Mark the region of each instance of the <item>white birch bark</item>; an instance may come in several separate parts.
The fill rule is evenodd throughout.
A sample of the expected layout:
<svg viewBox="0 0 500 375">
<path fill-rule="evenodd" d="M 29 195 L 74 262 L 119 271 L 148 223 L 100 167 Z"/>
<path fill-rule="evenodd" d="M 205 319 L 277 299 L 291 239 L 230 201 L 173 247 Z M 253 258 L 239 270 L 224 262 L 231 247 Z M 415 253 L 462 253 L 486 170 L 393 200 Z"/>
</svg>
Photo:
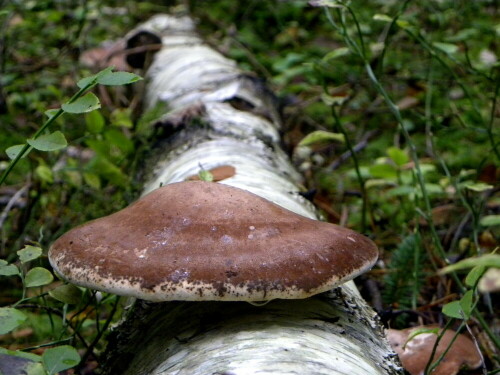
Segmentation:
<svg viewBox="0 0 500 375">
<path fill-rule="evenodd" d="M 387 342 L 376 314 L 361 297 L 353 283 L 349 282 L 329 292 L 304 300 L 275 300 L 261 307 L 242 302 L 174 302 L 155 304 L 138 301 L 135 308 L 111 337 L 107 372 L 115 374 L 237 375 L 256 374 L 401 374 L 402 370 Z M 200 171 L 200 166 L 207 170 L 224 165 L 234 166 L 237 174 L 220 182 L 250 191 L 301 215 L 318 219 L 314 207 L 299 195 L 301 178 L 280 146 L 280 123 L 273 97 L 255 78 L 241 72 L 234 63 L 204 44 L 194 31 L 194 24 L 190 18 L 161 15 L 154 18 L 140 28 L 161 35 L 163 47 L 155 56 L 148 73 L 146 103 L 150 108 L 161 102 L 167 103 L 171 112 L 158 121 L 157 126 L 172 126 L 174 135 L 157 148 L 152 170 L 148 173 L 143 195 L 163 185 L 184 180 Z M 248 110 L 236 109 L 235 101 L 244 104 Z"/>
</svg>

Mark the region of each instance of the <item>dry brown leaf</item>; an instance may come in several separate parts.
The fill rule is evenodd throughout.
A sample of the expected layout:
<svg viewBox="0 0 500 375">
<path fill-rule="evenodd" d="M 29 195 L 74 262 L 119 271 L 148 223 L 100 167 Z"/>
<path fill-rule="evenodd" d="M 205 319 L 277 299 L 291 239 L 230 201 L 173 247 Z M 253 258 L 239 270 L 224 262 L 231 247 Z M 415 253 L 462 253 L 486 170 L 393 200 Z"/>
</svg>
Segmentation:
<svg viewBox="0 0 500 375">
<path fill-rule="evenodd" d="M 433 325 L 408 328 L 403 330 L 388 329 L 386 335 L 392 347 L 398 355 L 404 368 L 412 375 L 423 375 L 425 369 L 431 355 L 433 347 L 437 339 L 437 335 L 432 333 L 423 333 L 416 336 L 407 342 L 409 336 L 416 330 L 437 328 Z M 457 338 L 446 355 L 433 372 L 432 375 L 455 375 L 463 366 L 472 369 L 478 368 L 482 362 L 481 357 L 471 339 L 463 334 L 459 334 Z M 433 360 L 434 362 L 442 355 L 449 345 L 455 334 L 453 330 L 447 330 L 444 334 L 437 347 Z"/>
</svg>

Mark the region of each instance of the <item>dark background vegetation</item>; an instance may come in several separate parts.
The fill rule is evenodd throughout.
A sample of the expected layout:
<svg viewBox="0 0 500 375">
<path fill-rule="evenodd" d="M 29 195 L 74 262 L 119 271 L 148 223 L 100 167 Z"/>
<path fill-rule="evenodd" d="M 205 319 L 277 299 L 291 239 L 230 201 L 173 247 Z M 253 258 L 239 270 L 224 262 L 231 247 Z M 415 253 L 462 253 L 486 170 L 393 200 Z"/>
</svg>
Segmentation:
<svg viewBox="0 0 500 375">
<path fill-rule="evenodd" d="M 155 14 L 189 8 L 199 23 L 200 33 L 212 46 L 263 78 L 278 96 L 283 106 L 285 147 L 305 177 L 305 190 L 316 189 L 314 199 L 327 219 L 368 234 L 379 246 L 382 257 L 373 271 L 358 281 L 364 295 L 389 326 L 399 328 L 424 324 L 443 324 L 449 320 L 441 311 L 443 304 L 458 299 L 464 291 L 458 283 L 466 274 L 440 275 L 436 272 L 450 262 L 492 252 L 498 247 L 500 203 L 499 187 L 500 159 L 498 116 L 499 65 L 497 59 L 499 34 L 497 2 L 493 1 L 353 1 L 343 23 L 338 8 L 329 9 L 336 25 L 332 25 L 324 11 L 303 1 L 188 1 L 181 4 L 156 1 L 41 1 L 0 1 L 0 151 L 29 139 L 45 120 L 45 110 L 58 107 L 77 91 L 76 81 L 99 70 L 79 63 L 82 52 L 121 37 L 138 23 Z M 69 141 L 69 148 L 51 153 L 34 152 L 17 164 L 0 191 L 0 258 L 17 264 L 17 251 L 27 244 L 41 245 L 45 252 L 57 237 L 75 225 L 113 212 L 133 201 L 141 189 L 136 177 L 152 140 L 144 126 L 151 114 L 141 112 L 143 82 L 128 87 L 95 89 L 103 109 L 86 115 L 64 115 L 51 130 L 61 130 Z M 10 349 L 32 348 L 40 354 L 45 344 L 64 343 L 74 345 L 86 359 L 80 369 L 90 372 L 105 344 L 105 329 L 122 307 L 114 297 L 85 292 L 78 304 L 64 304 L 48 297 L 46 288 L 28 288 L 26 297 L 35 297 L 18 305 L 30 318 L 20 329 L 0 337 L 1 345 Z M 489 371 L 498 367 L 498 347 L 491 334 L 499 335 L 498 300 L 493 292 L 477 294 L 476 313 L 467 322 L 483 351 Z M 0 306 L 11 306 L 23 297 L 22 278 L 0 276 Z M 315 130 L 343 133 L 349 142 L 319 141 L 308 147 L 298 145 L 301 139 Z M 0 173 L 7 168 L 9 160 L 4 153 L 0 154 Z M 44 257 L 20 268 L 49 265 Z M 367 74 L 368 63 L 380 87 Z M 461 322 L 455 318 L 450 327 L 457 328 Z M 398 14 L 400 23 L 390 22 Z M 344 155 L 354 147 L 357 152 Z"/>
</svg>

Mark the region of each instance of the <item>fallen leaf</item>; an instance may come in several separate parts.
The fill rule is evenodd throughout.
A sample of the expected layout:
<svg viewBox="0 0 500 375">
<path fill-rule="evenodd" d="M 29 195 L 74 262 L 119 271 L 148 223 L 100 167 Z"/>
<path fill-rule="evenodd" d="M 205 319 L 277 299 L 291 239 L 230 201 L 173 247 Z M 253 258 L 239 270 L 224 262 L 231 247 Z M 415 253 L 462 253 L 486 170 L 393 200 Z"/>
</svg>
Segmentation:
<svg viewBox="0 0 500 375">
<path fill-rule="evenodd" d="M 437 339 L 437 335 L 432 333 L 421 333 L 408 340 L 414 331 L 425 329 L 434 329 L 438 326 L 432 325 L 408 328 L 402 330 L 388 329 L 386 335 L 391 346 L 398 355 L 404 368 L 412 375 L 421 375 L 423 374 L 432 352 L 433 347 Z M 481 357 L 471 339 L 463 334 L 459 334 L 457 338 L 443 359 L 432 373 L 432 375 L 455 375 L 464 366 L 470 369 L 477 369 L 482 363 Z M 436 361 L 445 351 L 453 339 L 455 332 L 451 330 L 447 330 L 439 342 L 433 360 Z M 442 330 L 443 329 L 439 329 L 439 334 Z"/>
</svg>

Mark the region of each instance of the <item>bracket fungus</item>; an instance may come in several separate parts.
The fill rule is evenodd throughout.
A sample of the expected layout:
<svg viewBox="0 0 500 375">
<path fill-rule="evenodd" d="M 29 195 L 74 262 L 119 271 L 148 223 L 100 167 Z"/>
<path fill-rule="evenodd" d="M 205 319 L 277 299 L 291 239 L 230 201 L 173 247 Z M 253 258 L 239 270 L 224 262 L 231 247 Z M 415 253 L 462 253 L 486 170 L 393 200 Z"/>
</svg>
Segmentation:
<svg viewBox="0 0 500 375">
<path fill-rule="evenodd" d="M 77 227 L 60 237 L 49 250 L 49 259 L 56 272 L 69 282 L 89 288 L 152 301 L 186 300 L 263 301 L 275 299 L 300 299 L 326 291 L 370 269 L 377 259 L 378 253 L 376 245 L 366 237 L 353 231 L 336 225 L 305 218 L 244 190 L 217 183 L 198 181 L 189 181 L 170 184 L 151 192 L 123 210 Z"/>
</svg>

